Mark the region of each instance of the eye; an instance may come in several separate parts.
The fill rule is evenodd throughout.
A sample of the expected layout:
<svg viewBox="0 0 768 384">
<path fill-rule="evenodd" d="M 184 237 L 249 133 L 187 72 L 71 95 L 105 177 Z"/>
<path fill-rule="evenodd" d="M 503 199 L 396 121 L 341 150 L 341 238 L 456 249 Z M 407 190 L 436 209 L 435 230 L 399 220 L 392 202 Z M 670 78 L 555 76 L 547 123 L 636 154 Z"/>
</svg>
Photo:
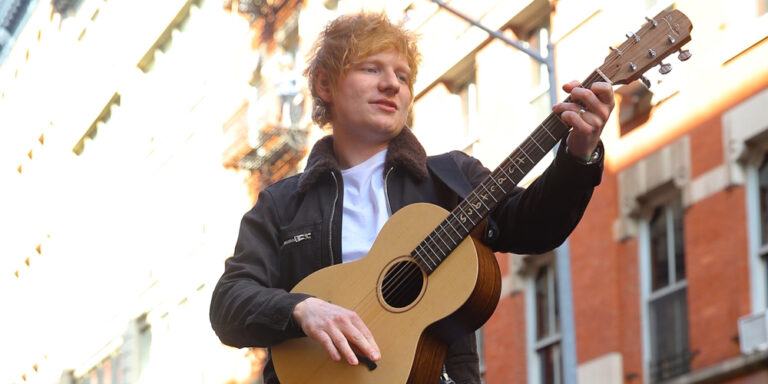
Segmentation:
<svg viewBox="0 0 768 384">
<path fill-rule="evenodd" d="M 409 77 L 407 75 L 403 74 L 398 74 L 398 78 L 401 82 L 406 83 L 408 83 L 409 79 Z"/>
<path fill-rule="evenodd" d="M 368 65 L 370 66 L 365 66 L 361 69 L 365 72 L 372 73 L 376 73 L 378 72 L 378 68 L 376 66 Z"/>
</svg>

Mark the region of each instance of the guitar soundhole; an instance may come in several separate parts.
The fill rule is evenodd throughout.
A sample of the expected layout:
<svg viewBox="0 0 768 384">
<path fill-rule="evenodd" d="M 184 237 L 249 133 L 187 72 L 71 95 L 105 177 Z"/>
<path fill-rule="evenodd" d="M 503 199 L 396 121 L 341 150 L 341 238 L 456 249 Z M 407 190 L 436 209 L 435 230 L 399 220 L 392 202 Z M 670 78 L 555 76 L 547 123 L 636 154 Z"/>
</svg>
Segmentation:
<svg viewBox="0 0 768 384">
<path fill-rule="evenodd" d="M 405 308 L 414 302 L 419 296 L 423 288 L 424 282 L 423 274 L 418 265 L 411 261 L 402 261 L 394 263 L 386 273 L 382 281 L 381 291 L 383 299 L 386 303 L 393 308 L 398 309 Z"/>
</svg>

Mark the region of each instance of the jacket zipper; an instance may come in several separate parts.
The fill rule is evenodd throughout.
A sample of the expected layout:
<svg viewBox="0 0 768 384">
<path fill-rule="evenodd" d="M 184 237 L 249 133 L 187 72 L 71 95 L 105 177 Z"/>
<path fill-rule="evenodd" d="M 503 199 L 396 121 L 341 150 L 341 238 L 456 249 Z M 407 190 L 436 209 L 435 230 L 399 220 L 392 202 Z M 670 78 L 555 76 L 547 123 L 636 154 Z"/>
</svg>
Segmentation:
<svg viewBox="0 0 768 384">
<path fill-rule="evenodd" d="M 390 217 L 392 216 L 392 212 L 388 193 L 388 178 L 391 173 L 394 169 L 394 167 L 390 167 L 386 174 L 384 178 L 384 192 L 387 210 Z"/>
<path fill-rule="evenodd" d="M 335 194 L 332 206 L 331 214 L 329 222 L 329 249 L 330 265 L 334 265 L 333 242 L 333 237 L 332 232 L 333 224 L 333 220 L 335 216 L 335 210 L 339 194 L 339 189 L 337 177 L 333 171 L 331 171 L 331 175 L 334 181 L 335 185 Z"/>
</svg>

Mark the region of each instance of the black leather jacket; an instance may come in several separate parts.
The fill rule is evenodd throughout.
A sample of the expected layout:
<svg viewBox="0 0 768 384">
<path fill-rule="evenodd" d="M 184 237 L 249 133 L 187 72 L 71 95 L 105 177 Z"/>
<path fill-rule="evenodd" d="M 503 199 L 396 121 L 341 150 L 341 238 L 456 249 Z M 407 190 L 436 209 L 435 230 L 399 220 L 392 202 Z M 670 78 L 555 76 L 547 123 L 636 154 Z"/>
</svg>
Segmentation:
<svg viewBox="0 0 768 384">
<path fill-rule="evenodd" d="M 210 310 L 210 319 L 213 329 L 224 344 L 236 347 L 268 347 L 290 338 L 304 335 L 292 318 L 293 308 L 308 295 L 287 292 L 304 277 L 321 268 L 341 262 L 341 228 L 343 188 L 339 167 L 333 154 L 332 137 L 328 136 L 317 143 L 311 151 L 305 172 L 279 181 L 262 191 L 255 206 L 243 216 L 234 253 L 225 263 L 225 270 L 214 290 Z M 517 188 L 493 211 L 483 240 L 495 251 L 523 254 L 538 254 L 554 249 L 564 241 L 579 221 L 602 174 L 602 161 L 586 166 L 565 153 L 562 146 L 549 169 L 526 189 Z M 438 177 L 428 168 L 426 153 L 407 127 L 390 143 L 385 164 L 385 192 L 391 213 L 411 203 L 430 202 L 452 210 L 470 189 L 482 182 L 490 172 L 475 159 L 457 150 L 441 156 L 455 162 L 457 171 L 445 181 Z M 447 373 L 458 383 L 480 383 L 474 333 L 450 345 L 446 362 Z M 278 383 L 271 362 L 265 368 L 264 377 L 267 384 Z"/>
</svg>

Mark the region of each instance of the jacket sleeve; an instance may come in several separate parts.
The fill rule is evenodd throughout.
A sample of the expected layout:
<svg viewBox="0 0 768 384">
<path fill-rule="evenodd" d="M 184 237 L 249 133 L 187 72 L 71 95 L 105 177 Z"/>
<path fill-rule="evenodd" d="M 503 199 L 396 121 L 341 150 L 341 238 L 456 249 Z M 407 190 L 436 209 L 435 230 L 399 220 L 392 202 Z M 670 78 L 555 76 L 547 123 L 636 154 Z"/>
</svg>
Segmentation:
<svg viewBox="0 0 768 384">
<path fill-rule="evenodd" d="M 279 278 L 279 260 L 278 217 L 271 194 L 266 190 L 261 192 L 254 208 L 245 214 L 242 220 L 233 256 L 226 260 L 224 272 L 213 291 L 209 315 L 212 326 L 217 335 L 224 344 L 236 347 L 267 347 L 289 338 L 303 336 L 302 332 L 292 317 L 293 308 L 309 295 L 290 293 L 278 287 Z"/>
<path fill-rule="evenodd" d="M 485 241 L 495 251 L 523 254 L 540 254 L 551 250 L 562 244 L 577 225 L 583 215 L 594 189 L 601 181 L 604 155 L 595 164 L 583 164 L 565 152 L 565 141 L 563 140 L 551 165 L 527 188 L 516 187 L 491 213 L 491 226 L 497 230 L 487 231 Z M 465 155 L 463 159 L 457 159 L 462 170 L 474 187 L 478 185 L 491 173 L 479 161 Z M 603 153 L 602 141 L 598 148 Z"/>
<path fill-rule="evenodd" d="M 477 343 L 475 333 L 470 333 L 453 342 L 449 347 L 445 362 L 445 367 L 449 377 L 458 384 L 481 384 L 480 376 L 479 357 L 477 351 Z"/>
</svg>

